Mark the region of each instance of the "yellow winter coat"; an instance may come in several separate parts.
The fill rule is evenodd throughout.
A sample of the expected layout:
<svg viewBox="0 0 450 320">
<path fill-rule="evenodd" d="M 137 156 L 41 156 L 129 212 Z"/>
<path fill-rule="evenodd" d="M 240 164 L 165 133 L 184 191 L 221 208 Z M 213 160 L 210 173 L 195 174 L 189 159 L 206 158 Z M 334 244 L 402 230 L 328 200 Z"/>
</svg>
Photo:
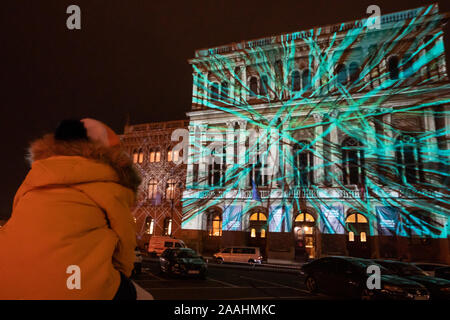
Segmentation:
<svg viewBox="0 0 450 320">
<path fill-rule="evenodd" d="M 130 277 L 134 262 L 134 249 L 136 245 L 135 223 L 130 211 L 140 179 L 134 170 L 128 157 L 117 147 L 107 148 L 95 143 L 87 141 L 65 142 L 55 141 L 52 135 L 48 135 L 32 144 L 30 150 L 31 169 L 16 194 L 11 217 L 4 227 L 0 229 L 0 299 L 112 299 L 117 291 L 120 281 L 119 271 Z M 80 289 L 75 288 L 69 289 L 68 283 L 76 283 L 72 277 L 73 271 L 68 267 L 76 265 L 80 268 Z"/>
</svg>

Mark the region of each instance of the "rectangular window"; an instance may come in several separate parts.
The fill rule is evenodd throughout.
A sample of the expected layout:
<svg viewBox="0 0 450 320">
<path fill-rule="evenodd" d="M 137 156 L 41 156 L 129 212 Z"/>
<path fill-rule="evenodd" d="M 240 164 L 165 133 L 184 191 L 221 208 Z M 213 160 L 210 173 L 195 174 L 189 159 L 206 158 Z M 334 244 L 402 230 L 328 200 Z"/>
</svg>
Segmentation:
<svg viewBox="0 0 450 320">
<path fill-rule="evenodd" d="M 164 247 L 168 247 L 169 248 L 173 247 L 173 242 L 166 241 L 164 244 Z"/>
<path fill-rule="evenodd" d="M 193 167 L 193 184 L 195 187 L 198 183 L 199 164 L 194 164 Z"/>
</svg>

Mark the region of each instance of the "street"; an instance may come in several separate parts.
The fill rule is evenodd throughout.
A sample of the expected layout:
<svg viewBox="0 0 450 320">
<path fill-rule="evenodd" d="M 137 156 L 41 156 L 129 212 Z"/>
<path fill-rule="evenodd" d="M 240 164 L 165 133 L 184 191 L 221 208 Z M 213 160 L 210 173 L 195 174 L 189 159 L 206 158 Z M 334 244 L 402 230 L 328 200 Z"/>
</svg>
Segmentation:
<svg viewBox="0 0 450 320">
<path fill-rule="evenodd" d="M 294 270 L 275 269 L 259 270 L 264 268 L 230 264 L 218 265 L 212 262 L 208 266 L 209 271 L 206 280 L 191 278 L 185 278 L 171 277 L 165 274 L 160 273 L 158 262 L 146 260 L 143 264 L 142 273 L 134 277 L 134 281 L 151 293 L 155 299 L 172 300 L 200 300 L 231 299 L 235 300 L 244 299 L 325 299 L 328 297 L 320 294 L 316 295 L 309 294 L 305 287 L 304 278 L 298 271 Z"/>
</svg>

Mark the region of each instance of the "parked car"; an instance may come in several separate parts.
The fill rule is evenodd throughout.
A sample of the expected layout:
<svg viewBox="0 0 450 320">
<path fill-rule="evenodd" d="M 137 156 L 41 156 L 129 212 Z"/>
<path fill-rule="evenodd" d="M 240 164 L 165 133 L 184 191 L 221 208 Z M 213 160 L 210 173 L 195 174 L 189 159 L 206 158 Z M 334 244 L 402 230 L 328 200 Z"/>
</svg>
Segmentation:
<svg viewBox="0 0 450 320">
<path fill-rule="evenodd" d="M 413 264 L 415 265 L 427 273 L 427 274 L 431 276 L 435 276 L 435 272 L 436 270 L 444 267 L 448 267 L 448 265 L 434 263 L 418 262 L 414 262 Z"/>
<path fill-rule="evenodd" d="M 133 275 L 140 274 L 142 270 L 142 264 L 143 258 L 140 249 L 137 247 L 136 246 L 134 253 L 135 251 L 135 255 L 134 268 L 132 272 Z"/>
<path fill-rule="evenodd" d="M 160 256 L 164 250 L 168 249 L 169 248 L 186 248 L 186 247 L 185 243 L 181 240 L 177 239 L 167 236 L 152 236 L 149 241 L 148 247 L 147 251 L 151 254 L 158 256 Z"/>
<path fill-rule="evenodd" d="M 256 247 L 243 247 L 229 247 L 222 249 L 217 253 L 214 254 L 213 257 L 217 263 L 229 262 L 242 263 L 257 264 L 261 264 L 263 258 L 260 251 L 260 248 Z"/>
<path fill-rule="evenodd" d="M 435 276 L 441 278 L 448 280 L 450 280 L 450 267 L 442 267 L 435 270 Z"/>
<path fill-rule="evenodd" d="M 450 299 L 450 281 L 448 280 L 435 277 L 429 275 L 424 271 L 412 264 L 404 262 L 388 260 L 374 260 L 379 264 L 385 267 L 395 274 L 404 278 L 415 281 L 422 284 L 427 288 L 430 293 L 432 299 Z"/>
<path fill-rule="evenodd" d="M 359 258 L 335 256 L 336 257 L 326 257 L 315 260 L 302 266 L 301 270 L 306 276 L 305 284 L 307 288 L 311 293 L 320 292 L 334 296 L 363 299 L 365 300 L 380 299 L 422 300 L 429 300 L 429 291 L 422 285 L 414 281 L 400 277 L 391 273 L 388 269 L 370 260 Z M 370 274 L 367 273 L 367 268 L 371 265 L 377 265 L 381 270 L 380 279 L 381 285 L 380 289 L 367 289 L 367 280 Z"/>
<path fill-rule="evenodd" d="M 205 280 L 207 273 L 207 265 L 205 261 L 202 256 L 198 255 L 196 251 L 192 249 L 188 248 L 174 248 L 172 249 L 167 249 L 161 254 L 160 259 L 160 268 L 161 272 L 171 275 L 193 276 L 197 276 Z"/>
</svg>

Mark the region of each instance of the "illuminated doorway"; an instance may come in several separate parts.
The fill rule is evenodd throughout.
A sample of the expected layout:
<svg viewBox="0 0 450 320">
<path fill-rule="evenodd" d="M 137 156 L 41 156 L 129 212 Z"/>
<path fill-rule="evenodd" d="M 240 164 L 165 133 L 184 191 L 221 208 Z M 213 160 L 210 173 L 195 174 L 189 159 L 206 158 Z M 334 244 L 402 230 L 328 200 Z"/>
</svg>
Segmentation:
<svg viewBox="0 0 450 320">
<path fill-rule="evenodd" d="M 315 237 L 316 233 L 315 220 L 314 216 L 312 214 L 305 212 L 307 213 L 299 213 L 296 217 L 294 223 L 294 236 L 296 241 L 295 250 L 295 256 L 296 260 L 302 260 L 311 259 L 315 258 L 316 254 L 316 244 Z"/>
<path fill-rule="evenodd" d="M 347 248 L 350 256 L 361 257 L 366 258 L 370 258 L 369 225 L 368 219 L 363 215 L 359 213 L 352 213 L 347 216 L 346 220 L 347 240 Z"/>
<path fill-rule="evenodd" d="M 266 257 L 266 251 L 268 228 L 267 221 L 267 217 L 265 213 L 258 211 L 256 211 L 251 213 L 249 218 L 248 241 L 249 246 L 258 247 L 260 248 L 261 253 L 263 257 Z"/>
</svg>

